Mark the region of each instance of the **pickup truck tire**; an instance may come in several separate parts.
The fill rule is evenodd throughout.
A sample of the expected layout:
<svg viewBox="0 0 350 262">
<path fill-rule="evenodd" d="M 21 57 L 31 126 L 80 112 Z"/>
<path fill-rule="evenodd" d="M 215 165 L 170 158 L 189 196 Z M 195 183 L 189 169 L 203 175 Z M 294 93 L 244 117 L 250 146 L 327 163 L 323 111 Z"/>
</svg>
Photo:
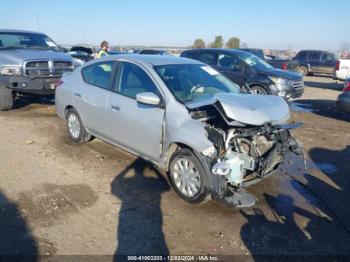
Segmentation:
<svg viewBox="0 0 350 262">
<path fill-rule="evenodd" d="M 298 70 L 298 72 L 304 76 L 305 76 L 309 75 L 309 71 L 307 67 L 305 66 L 300 66 Z"/>
<path fill-rule="evenodd" d="M 2 85 L 0 85 L 0 111 L 4 111 L 8 110 L 13 109 L 13 94 L 12 90 Z"/>
<path fill-rule="evenodd" d="M 258 85 L 254 85 L 250 87 L 251 92 L 252 94 L 263 95 L 267 95 L 270 93 L 263 87 Z"/>
<path fill-rule="evenodd" d="M 187 148 L 181 148 L 172 155 L 170 162 L 168 174 L 170 182 L 174 189 L 177 194 L 184 200 L 189 203 L 194 204 L 204 202 L 210 198 L 208 198 L 209 192 L 209 184 L 207 174 L 201 162 L 191 150 Z"/>
<path fill-rule="evenodd" d="M 78 144 L 79 144 L 91 141 L 93 138 L 86 130 L 80 117 L 76 110 L 74 108 L 70 108 L 72 109 L 69 109 L 66 115 L 66 120 L 68 132 L 70 137 L 72 141 Z"/>
</svg>

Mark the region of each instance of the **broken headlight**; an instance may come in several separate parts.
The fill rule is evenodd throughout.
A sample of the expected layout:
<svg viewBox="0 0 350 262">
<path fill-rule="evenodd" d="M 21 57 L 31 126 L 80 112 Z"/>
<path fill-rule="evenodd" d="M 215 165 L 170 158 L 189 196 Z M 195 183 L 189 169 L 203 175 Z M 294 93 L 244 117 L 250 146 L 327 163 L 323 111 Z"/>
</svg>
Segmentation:
<svg viewBox="0 0 350 262">
<path fill-rule="evenodd" d="M 212 146 L 208 148 L 203 151 L 202 152 L 203 155 L 207 157 L 211 158 L 217 155 L 217 151 L 215 147 L 213 146 Z"/>
</svg>

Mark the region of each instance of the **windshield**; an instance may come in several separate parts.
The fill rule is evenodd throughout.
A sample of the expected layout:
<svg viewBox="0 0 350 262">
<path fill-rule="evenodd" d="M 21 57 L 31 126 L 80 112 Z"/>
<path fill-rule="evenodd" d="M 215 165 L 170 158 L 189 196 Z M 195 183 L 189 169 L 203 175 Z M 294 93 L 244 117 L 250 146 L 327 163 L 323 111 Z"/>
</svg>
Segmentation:
<svg viewBox="0 0 350 262">
<path fill-rule="evenodd" d="M 46 49 L 59 50 L 59 48 L 53 40 L 52 40 L 47 36 L 42 34 L 28 33 L 21 33 L 11 32 L 7 33 L 3 32 L 0 32 L 0 49 L 17 48 L 27 48 Z"/>
<path fill-rule="evenodd" d="M 212 68 L 203 64 L 178 64 L 172 65 L 155 66 L 155 70 L 162 79 L 165 84 L 178 100 L 183 103 L 191 102 L 213 97 L 215 94 L 222 93 L 239 93 L 240 89 L 239 86 L 232 82 Z"/>
<path fill-rule="evenodd" d="M 244 62 L 255 69 L 260 70 L 267 70 L 275 68 L 269 64 L 265 61 L 254 55 L 246 52 L 240 52 L 238 55 Z"/>
</svg>

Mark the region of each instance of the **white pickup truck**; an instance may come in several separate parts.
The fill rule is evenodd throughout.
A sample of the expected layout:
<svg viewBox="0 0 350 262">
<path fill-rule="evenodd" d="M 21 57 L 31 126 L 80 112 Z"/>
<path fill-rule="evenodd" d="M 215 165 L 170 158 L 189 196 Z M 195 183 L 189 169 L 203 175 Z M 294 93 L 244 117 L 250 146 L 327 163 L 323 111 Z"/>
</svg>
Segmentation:
<svg viewBox="0 0 350 262">
<path fill-rule="evenodd" d="M 337 62 L 335 72 L 335 78 L 340 80 L 344 80 L 348 77 L 350 76 L 350 58 L 340 58 Z"/>
</svg>

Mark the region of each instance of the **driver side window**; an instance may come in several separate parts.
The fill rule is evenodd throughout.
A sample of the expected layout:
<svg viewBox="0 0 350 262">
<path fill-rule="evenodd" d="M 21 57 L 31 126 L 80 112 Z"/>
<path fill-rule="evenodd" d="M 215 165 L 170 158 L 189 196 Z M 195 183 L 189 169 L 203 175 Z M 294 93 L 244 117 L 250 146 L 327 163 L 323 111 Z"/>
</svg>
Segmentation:
<svg viewBox="0 0 350 262">
<path fill-rule="evenodd" d="M 115 91 L 120 94 L 126 96 L 130 98 L 136 99 L 136 95 L 143 92 L 151 92 L 157 94 L 159 97 L 159 93 L 157 87 L 145 71 L 138 66 L 134 64 L 126 62 L 122 62 L 119 72 L 119 81 L 116 81 Z"/>
<path fill-rule="evenodd" d="M 221 67 L 228 69 L 230 69 L 234 71 L 241 72 L 243 68 L 243 63 L 236 57 L 225 54 L 220 54 L 218 60 L 218 66 Z"/>
</svg>

